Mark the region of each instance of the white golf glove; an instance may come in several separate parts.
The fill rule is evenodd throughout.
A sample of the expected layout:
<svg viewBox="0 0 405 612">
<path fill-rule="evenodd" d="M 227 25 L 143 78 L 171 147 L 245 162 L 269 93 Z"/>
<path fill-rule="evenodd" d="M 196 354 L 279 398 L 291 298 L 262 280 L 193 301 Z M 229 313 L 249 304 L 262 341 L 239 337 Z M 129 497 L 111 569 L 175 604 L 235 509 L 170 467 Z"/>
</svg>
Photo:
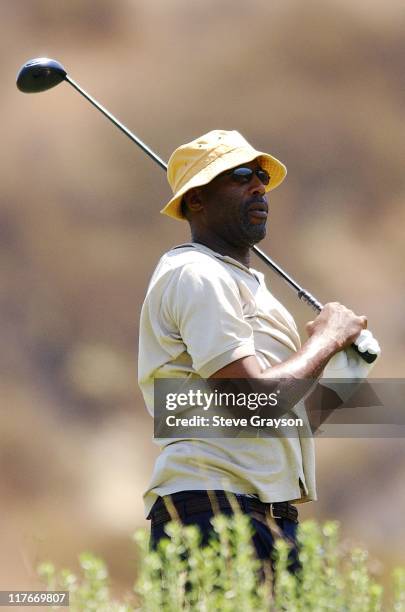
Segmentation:
<svg viewBox="0 0 405 612">
<path fill-rule="evenodd" d="M 370 365 L 355 351 L 350 347 L 333 356 L 327 364 L 319 381 L 320 384 L 334 390 L 343 401 L 346 401 L 355 390 L 355 385 L 345 385 L 329 379 L 354 379 L 359 382 L 363 379 L 367 378 L 376 363 L 376 359 Z M 363 330 L 354 343 L 358 348 L 360 352 L 367 352 L 377 355 L 377 360 L 381 350 L 378 342 L 369 330 Z"/>
<path fill-rule="evenodd" d="M 358 348 L 361 353 L 368 352 L 375 355 L 379 356 L 381 352 L 380 346 L 378 342 L 374 337 L 371 332 L 367 329 L 363 329 L 359 336 L 357 338 L 354 343 Z"/>
</svg>

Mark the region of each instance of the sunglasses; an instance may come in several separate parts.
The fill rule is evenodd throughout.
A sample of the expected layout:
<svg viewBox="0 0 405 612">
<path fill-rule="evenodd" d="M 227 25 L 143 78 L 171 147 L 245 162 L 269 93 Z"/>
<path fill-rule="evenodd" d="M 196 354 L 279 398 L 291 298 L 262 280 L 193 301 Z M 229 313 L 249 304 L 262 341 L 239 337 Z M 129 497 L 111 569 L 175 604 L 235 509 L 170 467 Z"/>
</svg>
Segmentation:
<svg viewBox="0 0 405 612">
<path fill-rule="evenodd" d="M 263 185 L 268 185 L 271 177 L 267 171 L 261 168 L 253 169 L 246 167 L 241 166 L 233 169 L 224 173 L 224 175 L 230 176 L 232 181 L 239 184 L 245 184 L 249 183 L 252 179 L 254 174 L 257 176 Z"/>
</svg>

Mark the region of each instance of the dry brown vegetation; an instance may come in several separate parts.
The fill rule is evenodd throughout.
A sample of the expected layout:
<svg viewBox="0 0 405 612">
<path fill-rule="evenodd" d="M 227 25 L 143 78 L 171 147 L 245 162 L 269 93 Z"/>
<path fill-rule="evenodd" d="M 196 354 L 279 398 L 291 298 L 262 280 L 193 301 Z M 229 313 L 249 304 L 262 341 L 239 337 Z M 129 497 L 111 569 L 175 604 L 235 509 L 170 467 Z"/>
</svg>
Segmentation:
<svg viewBox="0 0 405 612">
<path fill-rule="evenodd" d="M 106 556 L 118 584 L 131 584 L 134 558 L 128 535 L 142 522 L 141 494 L 148 480 L 154 455 L 151 424 L 136 384 L 137 323 L 147 281 L 162 251 L 188 238 L 185 226 L 162 217 L 157 213 L 170 194 L 162 172 L 66 85 L 38 96 L 24 96 L 13 86 L 17 68 L 29 58 L 44 54 L 59 59 L 77 80 L 165 158 L 179 144 L 213 128 L 239 129 L 259 148 L 271 151 L 288 165 L 288 181 L 271 196 L 270 230 L 263 247 L 322 301 L 339 300 L 366 314 L 385 352 L 374 376 L 402 377 L 405 369 L 404 286 L 404 87 L 405 46 L 399 2 L 356 4 L 329 1 L 241 2 L 140 1 L 40 0 L 1 3 L 2 49 L 1 59 L 3 155 L 1 169 L 0 240 L 1 257 L 0 312 L 2 333 L 0 442 L 1 548 L 1 589 L 35 585 L 35 564 L 46 557 L 71 565 L 78 551 L 89 548 Z M 405 531 L 399 508 L 405 504 L 403 440 L 328 440 L 318 443 L 320 503 L 305 508 L 303 515 L 341 519 L 344 533 L 365 542 L 377 559 L 391 563 L 400 558 Z M 269 272 L 269 283 L 302 325 L 312 314 Z"/>
</svg>

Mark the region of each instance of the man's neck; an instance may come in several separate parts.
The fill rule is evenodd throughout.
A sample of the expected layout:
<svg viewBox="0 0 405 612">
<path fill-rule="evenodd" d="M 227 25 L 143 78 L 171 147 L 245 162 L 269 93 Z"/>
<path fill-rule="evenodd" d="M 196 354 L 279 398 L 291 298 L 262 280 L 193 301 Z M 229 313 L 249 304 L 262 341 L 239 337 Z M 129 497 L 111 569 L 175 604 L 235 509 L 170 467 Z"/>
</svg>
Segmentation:
<svg viewBox="0 0 405 612">
<path fill-rule="evenodd" d="M 230 244 L 219 237 L 215 235 L 210 235 L 204 234 L 204 236 L 193 233 L 192 238 L 192 242 L 201 244 L 222 255 L 231 257 L 241 263 L 248 268 L 250 267 L 250 246 L 245 246 L 241 247 Z"/>
</svg>

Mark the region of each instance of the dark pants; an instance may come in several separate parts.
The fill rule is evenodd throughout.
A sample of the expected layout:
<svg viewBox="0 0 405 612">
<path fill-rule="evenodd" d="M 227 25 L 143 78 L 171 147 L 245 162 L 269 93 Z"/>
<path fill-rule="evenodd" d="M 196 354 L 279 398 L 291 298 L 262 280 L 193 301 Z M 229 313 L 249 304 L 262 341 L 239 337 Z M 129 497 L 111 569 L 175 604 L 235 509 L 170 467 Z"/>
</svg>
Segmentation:
<svg viewBox="0 0 405 612">
<path fill-rule="evenodd" d="M 188 500 L 198 500 L 199 496 L 206 499 L 207 493 L 199 491 L 185 491 L 172 494 L 170 498 L 183 525 L 195 525 L 199 527 L 202 537 L 201 546 L 206 546 L 212 536 L 216 535 L 210 520 L 214 517 L 214 509 L 207 510 L 197 513 L 187 514 L 184 510 L 184 502 Z M 254 534 L 252 540 L 258 558 L 263 561 L 269 561 L 273 566 L 273 556 L 274 538 L 278 534 L 273 534 L 270 528 L 265 522 L 250 515 L 252 525 L 254 529 Z M 295 521 L 287 519 L 275 519 L 274 520 L 280 536 L 284 537 L 291 545 L 289 557 L 289 568 L 292 573 L 297 572 L 300 568 L 298 557 L 296 534 L 298 525 Z M 152 509 L 150 514 L 151 522 L 151 548 L 155 549 L 160 539 L 168 537 L 164 530 L 166 523 L 155 524 L 153 519 L 154 515 L 154 509 L 163 505 L 160 497 Z M 246 496 L 231 493 L 228 495 L 236 497 L 243 513 L 243 502 Z M 232 510 L 220 510 L 221 514 L 232 515 Z"/>
</svg>

